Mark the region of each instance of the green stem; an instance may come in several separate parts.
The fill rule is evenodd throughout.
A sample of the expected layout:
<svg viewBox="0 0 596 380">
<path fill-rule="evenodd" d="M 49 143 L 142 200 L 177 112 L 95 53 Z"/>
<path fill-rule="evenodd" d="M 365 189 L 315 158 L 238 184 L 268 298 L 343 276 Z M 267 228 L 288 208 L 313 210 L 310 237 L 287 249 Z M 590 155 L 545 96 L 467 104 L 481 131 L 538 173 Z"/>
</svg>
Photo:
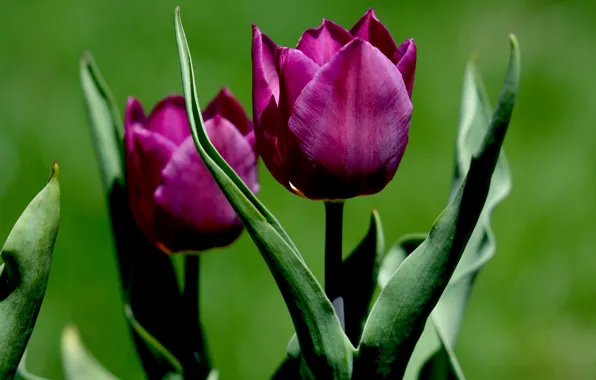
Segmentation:
<svg viewBox="0 0 596 380">
<path fill-rule="evenodd" d="M 196 254 L 186 254 L 185 261 L 184 289 L 182 293 L 182 303 L 184 313 L 187 323 L 187 348 L 192 357 L 190 367 L 185 368 L 185 378 L 207 378 L 209 366 L 204 344 L 204 339 L 199 316 L 199 295 L 200 283 L 199 279 L 200 263 L 200 256 Z"/>
<path fill-rule="evenodd" d="M 343 329 L 344 327 L 344 311 L 341 287 L 342 281 L 342 267 L 343 263 L 342 254 L 342 235 L 343 211 L 344 201 L 325 201 L 326 223 L 325 254 L 325 291 L 327 296 L 332 303 Z"/>
</svg>

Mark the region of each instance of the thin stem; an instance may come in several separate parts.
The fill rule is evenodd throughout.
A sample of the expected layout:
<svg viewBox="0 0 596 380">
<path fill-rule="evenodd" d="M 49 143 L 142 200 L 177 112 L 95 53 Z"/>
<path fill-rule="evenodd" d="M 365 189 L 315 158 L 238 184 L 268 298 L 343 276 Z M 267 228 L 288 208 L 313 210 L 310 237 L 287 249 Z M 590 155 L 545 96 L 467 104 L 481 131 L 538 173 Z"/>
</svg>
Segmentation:
<svg viewBox="0 0 596 380">
<path fill-rule="evenodd" d="M 199 297 L 200 283 L 199 279 L 200 263 L 200 256 L 196 254 L 185 254 L 184 277 L 184 289 L 182 293 L 182 303 L 187 329 L 186 331 L 188 335 L 186 339 L 188 343 L 187 349 L 192 354 L 193 360 L 198 364 L 198 368 L 191 364 L 191 368 L 187 368 L 187 372 L 192 374 L 189 378 L 197 378 L 197 371 L 202 372 L 209 369 L 209 365 L 205 350 L 203 334 L 199 317 Z M 198 375 L 202 378 L 206 377 L 206 373 Z"/>
<path fill-rule="evenodd" d="M 342 254 L 342 247 L 343 201 L 339 202 L 333 202 L 325 201 L 326 223 L 325 254 L 325 289 L 327 296 L 332 303 L 343 328 L 344 325 L 344 314 L 342 293 L 341 289 L 342 279 L 342 267 L 343 263 Z"/>
</svg>

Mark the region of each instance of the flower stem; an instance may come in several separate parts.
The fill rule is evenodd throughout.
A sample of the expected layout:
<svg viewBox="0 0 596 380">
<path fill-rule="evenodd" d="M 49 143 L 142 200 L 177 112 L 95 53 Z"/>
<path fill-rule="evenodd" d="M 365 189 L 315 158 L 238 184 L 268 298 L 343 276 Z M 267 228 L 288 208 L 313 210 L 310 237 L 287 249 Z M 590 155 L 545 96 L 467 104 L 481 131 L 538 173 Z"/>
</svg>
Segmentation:
<svg viewBox="0 0 596 380">
<path fill-rule="evenodd" d="M 344 329 L 344 313 L 343 300 L 341 292 L 343 259 L 342 258 L 342 235 L 343 211 L 344 201 L 325 201 L 326 223 L 325 254 L 325 291 L 327 296 L 332 303 L 341 325 Z"/>
<path fill-rule="evenodd" d="M 200 264 L 200 256 L 196 254 L 185 254 L 184 277 L 184 289 L 182 293 L 182 305 L 187 324 L 187 349 L 192 356 L 196 364 L 190 366 L 192 369 L 187 368 L 186 372 L 191 372 L 195 378 L 199 371 L 201 377 L 206 377 L 209 369 L 209 365 L 204 343 L 204 339 L 199 317 L 199 296 L 200 282 L 199 278 Z"/>
</svg>

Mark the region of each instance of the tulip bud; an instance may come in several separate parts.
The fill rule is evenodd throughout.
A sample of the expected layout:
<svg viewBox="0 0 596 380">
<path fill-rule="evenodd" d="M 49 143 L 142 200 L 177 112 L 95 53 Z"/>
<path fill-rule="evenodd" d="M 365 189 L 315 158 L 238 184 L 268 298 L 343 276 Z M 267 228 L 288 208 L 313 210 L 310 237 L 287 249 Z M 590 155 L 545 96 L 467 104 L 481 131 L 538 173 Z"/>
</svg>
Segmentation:
<svg viewBox="0 0 596 380">
<path fill-rule="evenodd" d="M 139 227 L 150 241 L 167 253 L 201 251 L 230 244 L 239 236 L 243 228 L 240 221 L 198 154 L 190 132 L 184 98 L 178 95 L 173 95 L 161 100 L 147 118 L 139 101 L 129 97 L 125 115 L 125 142 L 127 181 L 131 211 Z M 217 150 L 254 193 L 258 192 L 257 163 L 253 126 L 241 106 L 228 90 L 224 88 L 203 112 L 207 133 Z"/>
<path fill-rule="evenodd" d="M 377 193 L 393 178 L 407 145 L 412 106 L 410 99 L 415 74 L 416 48 L 411 38 L 398 47 L 387 29 L 370 9 L 349 31 L 326 19 L 318 28 L 305 31 L 295 49 L 279 47 L 254 25 L 253 30 L 252 62 L 253 66 L 253 112 L 258 151 L 266 165 L 276 179 L 292 192 L 313 199 L 343 199 Z"/>
</svg>

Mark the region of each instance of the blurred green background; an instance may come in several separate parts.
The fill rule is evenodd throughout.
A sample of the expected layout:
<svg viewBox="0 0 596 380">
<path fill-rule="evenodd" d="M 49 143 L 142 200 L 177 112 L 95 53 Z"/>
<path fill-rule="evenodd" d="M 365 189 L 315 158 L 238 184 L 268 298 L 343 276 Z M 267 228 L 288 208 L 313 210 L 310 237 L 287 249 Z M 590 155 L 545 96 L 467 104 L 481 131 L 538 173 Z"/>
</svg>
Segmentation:
<svg viewBox="0 0 596 380">
<path fill-rule="evenodd" d="M 471 53 L 479 52 L 479 66 L 492 99 L 496 99 L 508 58 L 507 33 L 516 32 L 522 48 L 523 66 L 521 92 L 505 147 L 513 175 L 513 193 L 497 210 L 493 219 L 498 242 L 497 255 L 478 278 L 456 350 L 466 373 L 470 379 L 593 379 L 596 375 L 596 79 L 596 14 L 593 2 L 532 0 L 376 1 L 303 0 L 298 2 L 218 0 L 214 1 L 27 0 L 2 2 L 0 17 L 0 207 L 0 236 L 4 237 L 28 202 L 44 184 L 54 159 L 60 161 L 63 215 L 47 294 L 29 350 L 30 370 L 53 379 L 62 378 L 58 349 L 61 330 L 66 323 L 77 323 L 87 346 L 109 370 L 122 379 L 143 379 L 124 320 L 107 213 L 78 82 L 78 63 L 84 49 L 90 49 L 121 106 L 130 94 L 142 99 L 147 110 L 161 97 L 181 90 L 173 25 L 173 7 L 179 4 L 198 74 L 200 96 L 204 105 L 222 85 L 229 86 L 246 107 L 250 107 L 251 67 L 250 57 L 251 23 L 255 23 L 278 43 L 293 46 L 305 28 L 317 26 L 324 16 L 348 28 L 371 6 L 399 41 L 414 36 L 418 47 L 418 64 L 413 101 L 415 106 L 409 148 L 394 181 L 381 194 L 347 202 L 344 240 L 346 252 L 357 243 L 365 231 L 371 208 L 380 209 L 388 244 L 406 232 L 427 231 L 445 203 L 449 190 L 463 69 Z M 223 379 L 267 379 L 282 358 L 293 327 L 270 273 L 246 233 L 232 248 L 207 253 L 202 262 L 202 307 L 208 342 Z M 304 200 L 285 191 L 262 166 L 260 197 L 288 230 L 318 278 L 322 278 L 323 204 Z"/>
</svg>

